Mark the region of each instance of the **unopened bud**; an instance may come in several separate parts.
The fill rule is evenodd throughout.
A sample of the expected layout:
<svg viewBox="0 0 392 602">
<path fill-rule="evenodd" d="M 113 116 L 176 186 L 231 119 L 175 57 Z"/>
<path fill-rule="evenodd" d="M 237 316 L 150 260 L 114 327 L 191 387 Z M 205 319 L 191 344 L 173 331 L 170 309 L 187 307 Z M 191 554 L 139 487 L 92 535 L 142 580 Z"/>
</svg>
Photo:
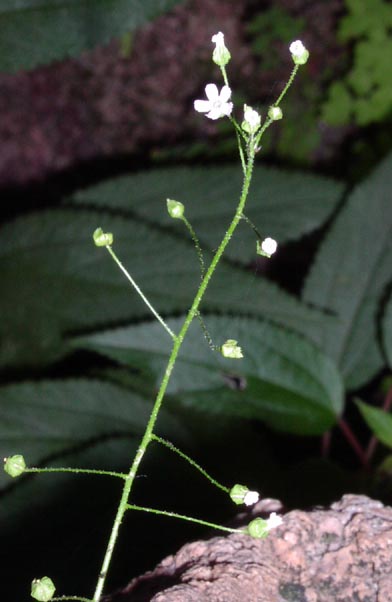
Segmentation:
<svg viewBox="0 0 392 602">
<path fill-rule="evenodd" d="M 256 518 L 249 523 L 247 527 L 247 531 L 250 536 L 256 538 L 265 538 L 268 534 L 267 521 L 260 518 Z"/>
<path fill-rule="evenodd" d="M 48 577 L 44 577 L 40 579 L 34 579 L 31 586 L 31 597 L 40 602 L 48 602 L 52 599 L 56 589 L 52 580 Z"/>
<path fill-rule="evenodd" d="M 24 472 L 26 468 L 26 464 L 23 455 L 14 455 L 4 459 L 4 469 L 7 474 L 14 478 L 20 476 Z"/>
<path fill-rule="evenodd" d="M 249 106 L 245 104 L 244 107 L 244 119 L 241 125 L 242 129 L 246 132 L 250 134 L 254 133 L 258 130 L 260 126 L 261 120 L 260 114 Z"/>
<path fill-rule="evenodd" d="M 268 117 L 274 121 L 282 119 L 283 115 L 282 111 L 280 108 L 280 107 L 275 106 L 271 106 L 268 111 Z"/>
<path fill-rule="evenodd" d="M 256 491 L 250 491 L 247 486 L 236 484 L 230 491 L 230 497 L 234 503 L 238 505 L 243 504 L 248 506 L 253 505 L 259 500 L 259 493 Z"/>
<path fill-rule="evenodd" d="M 252 537 L 257 538 L 263 538 L 267 536 L 268 532 L 275 528 L 279 526 L 283 523 L 282 517 L 274 512 L 272 512 L 267 520 L 257 518 L 252 521 L 248 524 L 247 531 Z"/>
<path fill-rule="evenodd" d="M 98 247 L 111 246 L 113 243 L 113 234 L 111 233 L 107 233 L 103 232 L 102 228 L 98 228 L 94 231 L 93 236 L 94 243 Z"/>
<path fill-rule="evenodd" d="M 291 52 L 294 63 L 298 65 L 304 65 L 308 60 L 309 56 L 309 52 L 300 40 L 296 40 L 290 44 L 289 50 Z"/>
<path fill-rule="evenodd" d="M 224 34 L 221 32 L 219 32 L 212 37 L 212 41 L 215 45 L 215 48 L 213 52 L 212 58 L 214 63 L 223 68 L 231 59 L 231 55 L 224 42 Z"/>
<path fill-rule="evenodd" d="M 184 205 L 180 202 L 171 199 L 167 199 L 167 209 L 170 216 L 175 219 L 180 219 L 183 217 L 184 211 L 185 210 Z"/>
<path fill-rule="evenodd" d="M 229 339 L 222 345 L 220 350 L 223 356 L 223 357 L 233 359 L 239 359 L 243 358 L 243 356 L 241 348 L 237 345 L 237 341 Z"/>
</svg>

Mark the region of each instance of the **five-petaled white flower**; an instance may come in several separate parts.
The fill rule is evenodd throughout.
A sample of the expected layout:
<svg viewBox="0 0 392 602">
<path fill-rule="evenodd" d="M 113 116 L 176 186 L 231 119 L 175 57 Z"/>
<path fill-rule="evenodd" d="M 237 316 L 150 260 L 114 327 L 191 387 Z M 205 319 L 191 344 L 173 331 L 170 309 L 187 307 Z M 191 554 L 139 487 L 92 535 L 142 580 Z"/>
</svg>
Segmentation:
<svg viewBox="0 0 392 602">
<path fill-rule="evenodd" d="M 215 120 L 230 115 L 233 108 L 233 103 L 228 102 L 231 97 L 231 90 L 228 86 L 224 85 L 219 93 L 219 91 L 216 85 L 211 83 L 205 87 L 205 92 L 208 100 L 194 100 L 194 108 L 197 112 L 206 113 L 206 117 Z"/>
<path fill-rule="evenodd" d="M 283 522 L 282 517 L 274 512 L 272 512 L 269 517 L 266 521 L 267 525 L 267 530 L 269 531 L 279 526 L 284 523 Z"/>
</svg>

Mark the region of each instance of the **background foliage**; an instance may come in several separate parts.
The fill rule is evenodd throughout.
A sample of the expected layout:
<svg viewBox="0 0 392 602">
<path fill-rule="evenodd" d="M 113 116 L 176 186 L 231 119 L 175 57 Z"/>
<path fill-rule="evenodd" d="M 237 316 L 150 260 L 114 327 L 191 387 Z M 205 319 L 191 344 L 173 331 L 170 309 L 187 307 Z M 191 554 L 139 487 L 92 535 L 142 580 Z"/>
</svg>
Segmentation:
<svg viewBox="0 0 392 602">
<path fill-rule="evenodd" d="M 293 3 L 282 0 L 263 7 L 251 2 L 232 25 L 233 3 L 206 4 L 210 27 L 228 28 L 238 61 L 233 72 L 239 106 L 245 97 L 264 112 L 288 71 L 281 53 L 291 39 L 309 35 L 312 60 L 284 110 L 286 120 L 262 149 L 249 200 L 249 216 L 263 235 L 274 236 L 280 243 L 278 255 L 271 260 L 257 258 L 254 232 L 242 222 L 215 277 L 201 311 L 217 345 L 230 336 L 238 339 L 245 354 L 244 362 L 224 362 L 209 349 L 196 323 L 179 359 L 158 432 L 173 441 L 224 482 L 245 482 L 292 505 L 303 506 L 330 501 L 345 491 L 364 491 L 390 499 L 390 469 L 382 447 L 375 458 L 379 473 L 357 474 L 358 461 L 338 434 L 342 423 L 353 423 L 361 445 L 370 436 L 365 422 L 387 448 L 391 447 L 389 417 L 380 407 L 389 394 L 392 353 L 391 191 L 392 160 L 390 139 L 385 142 L 392 107 L 385 74 L 391 6 L 379 0 L 370 13 L 366 2 L 336 2 L 336 29 L 325 39 L 327 3 Z M 164 43 L 184 29 L 187 43 L 178 43 L 179 58 L 152 74 L 142 70 L 126 82 L 125 119 L 136 105 L 142 109 L 132 121 L 140 154 L 126 157 L 126 172 L 116 156 L 104 179 L 98 162 L 91 186 L 84 177 L 69 195 L 73 170 L 64 174 L 52 199 L 53 184 L 4 193 L 0 254 L 2 289 L 0 300 L 0 449 L 3 456 L 23 452 L 29 464 L 68 465 L 125 470 L 140 437 L 171 343 L 103 251 L 94 247 L 91 234 L 98 225 L 114 233 L 115 249 L 151 301 L 176 330 L 192 298 L 200 275 L 196 252 L 184 228 L 170 220 L 165 209 L 166 196 L 181 201 L 201 241 L 207 262 L 224 232 L 241 185 L 240 170 L 232 161 L 234 144 L 225 127 L 195 131 L 183 117 L 209 73 L 210 55 L 198 55 L 189 32 L 196 32 L 199 45 L 204 48 L 206 18 L 200 19 L 194 2 L 187 22 L 185 5 L 176 22 L 170 14 L 144 41 L 145 62 L 152 61 L 151 39 L 159 39 L 159 51 L 165 62 Z M 57 475 L 11 482 L 0 476 L 2 542 L 1 561 L 23 600 L 29 579 L 42 572 L 53 574 L 60 590 L 74 588 L 89 595 L 119 493 L 105 483 Z M 76 123 L 79 117 L 47 85 L 46 70 L 11 76 L 11 72 L 64 58 L 126 33 L 177 3 L 167 2 L 6 2 L 0 2 L 0 67 L 8 73 L 1 78 L 9 105 L 26 105 L 28 120 L 21 120 L 23 146 L 35 156 L 31 139 L 45 140 L 52 130 L 42 112 L 42 127 L 33 120 L 34 103 L 26 96 L 8 93 L 11 78 L 37 90 L 53 109 L 54 121 L 65 125 L 63 140 L 72 139 L 68 111 Z M 233 508 L 166 451 L 152 449 L 135 490 L 137 501 L 222 521 L 231 519 Z M 127 525 L 110 586 L 116 587 L 186 541 L 206 534 L 198 528 L 138 517 L 137 525 Z M 127 57 L 104 63 L 111 50 L 102 48 L 105 77 L 115 96 L 100 98 L 114 124 L 120 90 L 111 75 L 126 69 Z M 180 64 L 194 74 L 194 63 L 186 63 L 188 54 L 197 58 L 200 81 L 187 76 L 180 89 L 176 83 Z M 68 84 L 70 63 L 58 63 L 49 68 Z M 321 457 L 320 442 L 332 437 L 330 458 Z M 62 557 L 48 553 L 53 541 L 62 541 Z M 83 95 L 94 75 L 83 70 Z M 194 494 L 182 486 L 193 478 Z M 240 31 L 252 56 L 238 42 Z M 7 121 L 5 143 L 14 131 Z M 336 63 L 345 72 L 336 80 Z M 318 16 L 322 15 L 324 30 L 318 30 Z M 138 84 L 141 97 L 132 97 Z M 20 170 L 29 167 L 19 158 Z M 77 164 L 78 178 L 85 166 Z M 84 54 L 83 69 L 91 58 Z M 215 10 L 223 11 L 215 23 Z M 161 102 L 157 111 L 156 88 Z"/>
</svg>

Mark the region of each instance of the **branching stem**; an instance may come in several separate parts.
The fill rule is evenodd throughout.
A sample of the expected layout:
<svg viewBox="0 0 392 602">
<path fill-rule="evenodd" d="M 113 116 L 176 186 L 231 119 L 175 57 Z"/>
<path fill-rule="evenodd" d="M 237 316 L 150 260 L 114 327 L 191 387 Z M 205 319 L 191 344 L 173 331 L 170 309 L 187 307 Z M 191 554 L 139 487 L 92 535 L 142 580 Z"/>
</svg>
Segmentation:
<svg viewBox="0 0 392 602">
<path fill-rule="evenodd" d="M 181 329 L 176 337 L 170 332 L 173 337 L 173 347 L 145 432 L 125 481 L 119 505 L 112 529 L 94 594 L 93 602 L 98 602 L 101 596 L 121 523 L 126 510 L 133 483 L 139 469 L 140 464 L 149 444 L 153 438 L 153 432 L 167 387 L 180 349 L 191 323 L 198 313 L 201 302 L 214 272 L 242 217 L 248 194 L 254 166 L 255 153 L 251 152 L 248 157 L 241 195 L 235 214 L 205 274 Z M 116 262 L 123 269 L 116 257 Z"/>
</svg>

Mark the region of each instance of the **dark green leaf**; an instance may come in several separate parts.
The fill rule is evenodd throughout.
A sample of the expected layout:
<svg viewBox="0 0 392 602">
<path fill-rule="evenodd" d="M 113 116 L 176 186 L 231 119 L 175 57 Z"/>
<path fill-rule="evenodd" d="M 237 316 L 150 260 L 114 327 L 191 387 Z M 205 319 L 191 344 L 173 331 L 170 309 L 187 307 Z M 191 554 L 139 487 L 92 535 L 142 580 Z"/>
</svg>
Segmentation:
<svg viewBox="0 0 392 602">
<path fill-rule="evenodd" d="M 2 341 L 0 356 L 0 365 L 16 365 L 48 362 L 64 354 L 64 334 L 70 330 L 90 328 L 120 321 L 128 321 L 151 316 L 150 312 L 109 256 L 105 248 L 95 248 L 91 235 L 98 225 L 114 233 L 114 249 L 155 308 L 164 315 L 187 311 L 200 280 L 200 271 L 195 250 L 190 240 L 186 242 L 161 229 L 148 226 L 141 222 L 86 210 L 68 209 L 57 211 L 47 211 L 24 217 L 4 226 L 1 231 L 0 266 L 2 281 L 0 336 Z M 203 306 L 218 311 L 230 311 L 268 317 L 301 332 L 317 331 L 323 315 L 308 308 L 270 283 L 238 268 L 222 265 L 217 271 Z"/>
<path fill-rule="evenodd" d="M 79 379 L 75 380 L 32 382 L 5 386 L 0 389 L 0 456 L 5 457 L 16 454 L 24 454 L 26 463 L 32 467 L 50 455 L 60 453 L 84 442 L 115 433 L 125 434 L 132 438 L 143 434 L 151 409 L 151 404 L 142 399 L 130 391 L 103 381 Z M 161 417 L 160 428 L 172 432 L 181 432 L 180 425 L 165 412 Z M 10 478 L 2 472 L 0 478 L 0 485 L 9 484 Z"/>
<path fill-rule="evenodd" d="M 388 447 L 392 448 L 392 416 L 384 411 L 366 404 L 358 400 L 356 402 L 363 418 L 378 440 Z"/>
<path fill-rule="evenodd" d="M 383 339 L 384 347 L 388 362 L 390 367 L 392 367 L 392 297 L 390 297 L 385 309 L 382 325 Z"/>
<path fill-rule="evenodd" d="M 377 326 L 376 322 L 379 304 L 392 277 L 392 223 L 391 200 L 392 176 L 392 157 L 390 154 L 367 180 L 358 186 L 350 196 L 345 206 L 333 224 L 316 258 L 305 286 L 303 298 L 308 302 L 337 314 L 338 319 L 333 326 L 325 324 L 319 335 L 319 344 L 336 362 L 341 369 L 348 387 L 355 388 L 367 382 L 384 364 L 377 339 Z"/>
<path fill-rule="evenodd" d="M 169 226 L 187 239 L 189 235 L 184 225 L 171 219 L 166 210 L 166 197 L 184 203 L 186 215 L 203 244 L 212 249 L 216 248 L 224 234 L 232 218 L 241 190 L 242 175 L 239 167 L 223 167 L 217 168 L 190 168 L 186 167 L 155 170 L 117 178 L 77 193 L 71 201 L 85 205 L 131 212 L 151 222 Z M 281 243 L 298 238 L 320 226 L 333 211 L 341 197 L 343 187 L 335 181 L 323 177 L 256 166 L 247 205 L 246 214 L 259 230 L 262 237 L 272 236 Z M 248 262 L 255 258 L 256 235 L 244 221 L 239 227 L 232 242 L 227 249 L 227 256 L 236 261 Z"/>
<path fill-rule="evenodd" d="M 214 414 L 233 415 L 264 420 L 276 428 L 289 432 L 305 434 L 320 434 L 332 426 L 342 410 L 343 392 L 341 379 L 333 363 L 309 342 L 295 334 L 266 322 L 253 319 L 207 316 L 206 320 L 208 328 L 216 345 L 220 345 L 228 338 L 237 340 L 244 353 L 244 360 L 226 360 L 218 353 L 211 352 L 202 336 L 200 326 L 195 319 L 185 340 L 168 389 L 169 393 L 180 397 L 183 403 Z M 162 377 L 171 347 L 171 341 L 159 323 L 147 323 L 141 325 L 113 330 L 77 339 L 75 344 L 98 352 L 128 365 L 143 367 L 156 373 L 156 386 Z M 177 333 L 181 327 L 182 320 L 169 320 L 169 326 Z M 237 382 L 241 390 L 235 390 Z"/>
<path fill-rule="evenodd" d="M 38 65 L 78 54 L 82 51 L 107 42 L 112 38 L 133 30 L 152 18 L 176 5 L 181 0 L 4 0 L 0 0 L 0 70 L 12 72 L 22 68 L 28 69 Z"/>
</svg>

